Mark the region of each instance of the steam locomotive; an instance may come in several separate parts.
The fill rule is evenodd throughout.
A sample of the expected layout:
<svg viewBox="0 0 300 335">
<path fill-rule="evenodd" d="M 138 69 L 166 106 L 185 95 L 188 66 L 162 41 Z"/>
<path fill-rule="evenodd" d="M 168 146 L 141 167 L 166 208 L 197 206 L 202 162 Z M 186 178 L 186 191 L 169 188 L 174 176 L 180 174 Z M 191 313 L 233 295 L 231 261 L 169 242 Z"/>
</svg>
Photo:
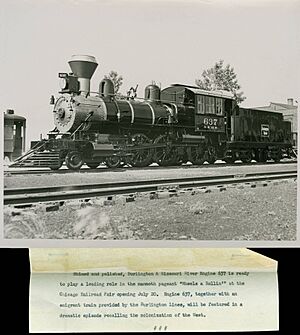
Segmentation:
<svg viewBox="0 0 300 335">
<path fill-rule="evenodd" d="M 132 96 L 122 97 L 115 94 L 113 82 L 104 78 L 100 83 L 98 92 L 90 92 L 90 80 L 98 65 L 94 56 L 76 55 L 69 62 L 72 73 L 59 73 L 61 84 L 60 97 L 56 100 L 52 97 L 55 128 L 48 134 L 49 138 L 41 142 L 37 142 L 25 159 L 18 162 L 29 162 L 36 166 L 47 166 L 54 170 L 60 168 L 64 161 L 69 169 L 78 170 L 85 163 L 91 168 L 95 168 L 101 163 L 105 163 L 109 167 L 117 167 L 122 164 L 143 167 L 155 162 L 161 165 L 177 165 L 189 161 L 198 166 L 206 161 L 212 165 L 219 158 L 229 163 L 238 160 L 247 163 L 254 159 L 259 162 L 265 162 L 268 158 L 278 162 L 284 155 L 289 155 L 291 151 L 291 122 L 284 121 L 281 113 L 241 108 L 237 105 L 232 94 L 225 91 L 206 91 L 193 86 L 175 84 L 162 90 L 155 84 L 148 85 L 145 89 L 145 95 L 142 100 Z"/>
</svg>

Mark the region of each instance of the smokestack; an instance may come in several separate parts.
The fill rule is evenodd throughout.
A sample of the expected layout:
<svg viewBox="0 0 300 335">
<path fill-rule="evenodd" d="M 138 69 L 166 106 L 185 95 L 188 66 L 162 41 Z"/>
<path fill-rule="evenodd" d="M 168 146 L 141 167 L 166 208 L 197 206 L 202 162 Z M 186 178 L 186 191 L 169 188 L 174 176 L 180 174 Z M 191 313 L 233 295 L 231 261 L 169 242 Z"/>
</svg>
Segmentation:
<svg viewBox="0 0 300 335">
<path fill-rule="evenodd" d="M 80 91 L 83 92 L 90 92 L 90 80 L 94 73 L 98 65 L 97 61 L 96 61 L 95 57 L 87 55 L 73 55 L 70 61 L 68 62 L 72 71 L 78 78 L 78 80 L 80 84 Z"/>
<path fill-rule="evenodd" d="M 293 98 L 289 98 L 287 99 L 288 105 L 294 106 L 293 105 Z"/>
</svg>

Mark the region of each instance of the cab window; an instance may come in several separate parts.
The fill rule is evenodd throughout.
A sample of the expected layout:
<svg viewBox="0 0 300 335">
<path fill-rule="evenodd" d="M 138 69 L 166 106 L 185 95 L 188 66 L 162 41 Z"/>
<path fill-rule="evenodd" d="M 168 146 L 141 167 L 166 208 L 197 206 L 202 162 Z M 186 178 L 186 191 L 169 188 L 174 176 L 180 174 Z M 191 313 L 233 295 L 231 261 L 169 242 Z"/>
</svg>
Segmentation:
<svg viewBox="0 0 300 335">
<path fill-rule="evenodd" d="M 206 98 L 206 114 L 215 114 L 215 97 L 208 96 L 204 97 Z"/>
<path fill-rule="evenodd" d="M 205 97 L 200 95 L 198 95 L 197 98 L 197 114 L 204 114 L 205 112 Z"/>
<path fill-rule="evenodd" d="M 224 113 L 224 100 L 221 98 L 216 98 L 216 114 L 219 115 L 223 115 Z"/>
</svg>

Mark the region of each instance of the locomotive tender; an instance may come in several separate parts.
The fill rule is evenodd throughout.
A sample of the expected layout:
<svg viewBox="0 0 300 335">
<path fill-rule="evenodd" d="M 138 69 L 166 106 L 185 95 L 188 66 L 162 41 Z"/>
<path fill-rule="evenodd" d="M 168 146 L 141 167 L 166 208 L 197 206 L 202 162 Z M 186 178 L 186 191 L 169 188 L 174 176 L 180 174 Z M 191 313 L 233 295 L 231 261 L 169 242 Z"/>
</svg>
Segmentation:
<svg viewBox="0 0 300 335">
<path fill-rule="evenodd" d="M 259 162 L 264 162 L 268 159 L 279 161 L 284 153 L 289 155 L 291 148 L 291 124 L 284 120 L 281 113 L 241 108 L 236 103 L 231 93 L 224 91 L 206 91 L 193 86 L 175 84 L 162 90 L 153 83 L 145 88 L 145 99 L 116 96 L 112 80 L 103 79 L 100 83 L 98 92 L 90 92 L 90 80 L 98 64 L 93 56 L 74 55 L 69 63 L 72 73 L 60 73 L 61 83 L 60 97 L 56 100 L 52 97 L 55 129 L 48 134 L 49 139 L 37 143 L 24 160 L 20 159 L 19 163 L 27 161 L 39 166 L 47 166 L 54 170 L 60 168 L 64 161 L 69 169 L 77 170 L 85 163 L 92 169 L 104 162 L 109 167 L 117 167 L 123 163 L 143 167 L 155 162 L 161 165 L 178 165 L 188 161 L 198 165 L 206 161 L 211 164 L 220 159 L 230 162 L 241 160 L 246 163 L 254 159 Z"/>
</svg>

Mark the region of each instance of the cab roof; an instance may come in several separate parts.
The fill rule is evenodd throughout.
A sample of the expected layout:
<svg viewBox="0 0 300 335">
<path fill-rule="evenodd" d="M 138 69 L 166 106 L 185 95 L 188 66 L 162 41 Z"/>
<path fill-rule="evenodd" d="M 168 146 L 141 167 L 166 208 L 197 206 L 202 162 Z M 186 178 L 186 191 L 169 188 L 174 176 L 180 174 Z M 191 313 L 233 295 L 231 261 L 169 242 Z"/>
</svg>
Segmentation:
<svg viewBox="0 0 300 335">
<path fill-rule="evenodd" d="M 177 84 L 173 84 L 170 86 L 177 87 L 181 87 L 190 91 L 198 95 L 204 95 L 218 97 L 223 98 L 230 99 L 234 100 L 234 96 L 231 92 L 223 90 L 207 91 L 209 90 L 200 89 L 199 87 L 181 84 L 179 84 L 175 83 Z"/>
</svg>

